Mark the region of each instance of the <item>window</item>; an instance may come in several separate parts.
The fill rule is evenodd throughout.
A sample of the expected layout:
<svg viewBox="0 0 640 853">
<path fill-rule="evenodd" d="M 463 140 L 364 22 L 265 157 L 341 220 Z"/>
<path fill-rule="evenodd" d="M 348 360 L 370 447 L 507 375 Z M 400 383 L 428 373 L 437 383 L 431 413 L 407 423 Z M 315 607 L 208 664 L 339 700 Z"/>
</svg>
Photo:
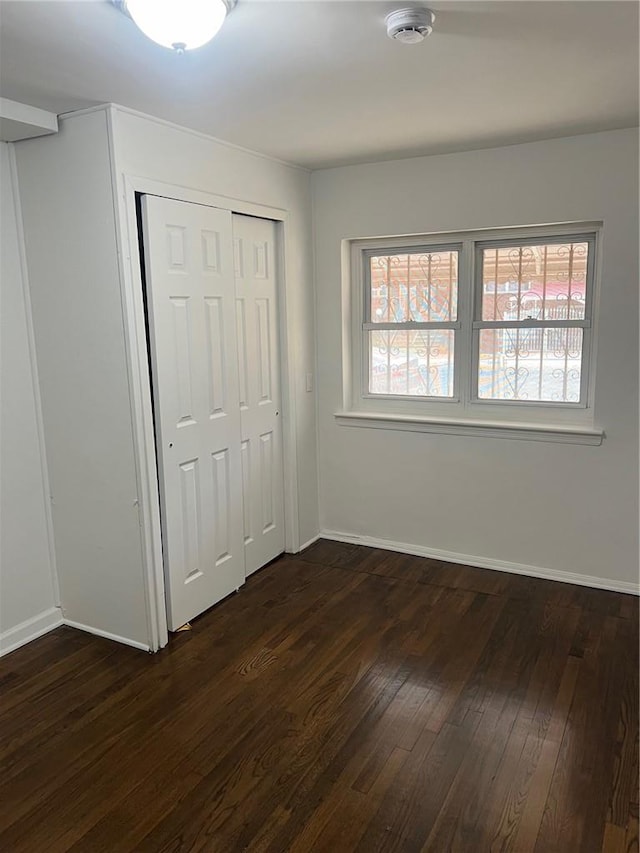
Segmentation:
<svg viewBox="0 0 640 853">
<path fill-rule="evenodd" d="M 351 242 L 351 347 L 345 387 L 350 391 L 343 414 L 373 413 L 416 418 L 541 424 L 568 423 L 592 427 L 591 341 L 599 223 L 585 225 L 522 229 Z"/>
<path fill-rule="evenodd" d="M 460 327 L 457 315 L 458 289 L 458 246 L 445 246 L 394 253 L 366 252 L 366 298 L 364 330 L 368 355 L 368 393 L 411 397 L 452 398 L 454 393 L 455 334 Z"/>
<path fill-rule="evenodd" d="M 482 400 L 495 400 L 503 402 L 541 402 L 551 404 L 586 404 L 586 331 L 591 327 L 586 305 L 591 303 L 591 274 L 594 238 L 591 234 L 527 242 L 520 241 L 477 243 L 477 260 L 476 307 L 474 327 L 474 396 Z"/>
</svg>

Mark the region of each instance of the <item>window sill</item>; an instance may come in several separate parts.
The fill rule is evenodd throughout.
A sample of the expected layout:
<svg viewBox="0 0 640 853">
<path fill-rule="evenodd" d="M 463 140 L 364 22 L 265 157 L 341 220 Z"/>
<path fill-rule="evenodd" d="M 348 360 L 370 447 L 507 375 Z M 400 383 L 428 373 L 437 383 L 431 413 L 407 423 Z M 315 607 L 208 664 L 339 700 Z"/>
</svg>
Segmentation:
<svg viewBox="0 0 640 853">
<path fill-rule="evenodd" d="M 598 446 L 602 444 L 604 431 L 565 425 L 548 425 L 508 422 L 497 422 L 461 419 L 428 418 L 416 416 L 370 412 L 343 411 L 335 413 L 336 423 L 345 426 L 432 433 L 526 440 Z"/>
</svg>

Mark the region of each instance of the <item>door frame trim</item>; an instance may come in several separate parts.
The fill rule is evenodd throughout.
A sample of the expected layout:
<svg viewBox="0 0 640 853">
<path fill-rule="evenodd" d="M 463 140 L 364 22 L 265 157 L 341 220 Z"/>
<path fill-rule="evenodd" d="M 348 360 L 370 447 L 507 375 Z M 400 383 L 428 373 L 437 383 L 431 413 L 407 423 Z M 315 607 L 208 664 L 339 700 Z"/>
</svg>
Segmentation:
<svg viewBox="0 0 640 853">
<path fill-rule="evenodd" d="M 299 527 L 295 376 L 295 349 L 292 335 L 288 332 L 287 309 L 293 299 L 292 286 L 286 275 L 289 246 L 289 211 L 239 199 L 209 193 L 144 177 L 119 172 L 115 163 L 113 168 L 114 194 L 119 210 L 120 228 L 116 227 L 119 253 L 126 353 L 129 382 L 138 494 L 136 500 L 140 518 L 142 558 L 150 650 L 155 651 L 167 645 L 168 637 L 157 464 L 145 317 L 136 210 L 136 194 L 141 193 L 220 208 L 236 213 L 276 221 L 278 325 L 280 364 L 284 490 L 284 519 L 285 551 L 296 553 L 299 549 Z M 122 185 L 118 183 L 117 175 L 123 175 Z"/>
</svg>

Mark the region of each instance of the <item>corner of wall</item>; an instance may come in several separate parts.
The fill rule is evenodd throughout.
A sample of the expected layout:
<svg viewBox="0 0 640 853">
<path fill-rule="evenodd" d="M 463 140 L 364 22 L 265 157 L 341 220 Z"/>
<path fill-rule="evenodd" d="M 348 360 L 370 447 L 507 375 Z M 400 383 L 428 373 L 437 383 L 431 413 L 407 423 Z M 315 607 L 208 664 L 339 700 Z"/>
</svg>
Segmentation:
<svg viewBox="0 0 640 853">
<path fill-rule="evenodd" d="M 11 338 L 4 344 L 11 350 L 11 359 L 3 358 L 2 394 L 5 410 L 2 415 L 12 422 L 11 413 L 15 406 L 22 408 L 23 420 L 19 429 L 14 425 L 7 438 L 6 420 L 3 429 L 3 515 L 5 519 L 9 503 L 13 514 L 8 522 L 11 538 L 3 530 L 2 570 L 0 581 L 5 599 L 5 611 L 0 633 L 0 656 L 19 647 L 62 623 L 58 585 L 46 452 L 28 279 L 28 270 L 14 144 L 2 142 L 1 161 L 2 174 L 3 242 L 2 298 L 4 319 Z M 18 471 L 7 468 L 7 463 L 17 455 L 29 461 Z"/>
<path fill-rule="evenodd" d="M 17 233 L 26 324 L 37 432 L 44 501 L 44 513 L 46 522 L 49 557 L 49 566 L 53 591 L 53 602 L 56 608 L 60 608 L 61 604 L 56 558 L 52 511 L 44 425 L 42 411 L 33 321 L 29 287 L 28 265 L 19 188 L 17 165 L 14 144 L 9 144 L 9 152 L 10 174 Z"/>
</svg>

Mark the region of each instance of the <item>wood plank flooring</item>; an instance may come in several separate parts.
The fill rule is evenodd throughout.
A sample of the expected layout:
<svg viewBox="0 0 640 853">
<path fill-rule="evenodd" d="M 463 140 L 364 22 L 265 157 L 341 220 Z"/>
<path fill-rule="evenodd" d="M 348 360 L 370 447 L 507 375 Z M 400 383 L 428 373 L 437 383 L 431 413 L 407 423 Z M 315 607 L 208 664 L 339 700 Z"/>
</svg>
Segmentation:
<svg viewBox="0 0 640 853">
<path fill-rule="evenodd" d="M 174 635 L 168 648 L 153 656 L 63 627 L 0 660 L 0 849 L 7 853 L 241 851 L 356 853 L 429 852 L 638 853 L 638 602 L 634 597 L 321 540 L 296 557 L 284 556 L 250 578 L 243 590 L 193 622 L 193 632 Z"/>
</svg>

